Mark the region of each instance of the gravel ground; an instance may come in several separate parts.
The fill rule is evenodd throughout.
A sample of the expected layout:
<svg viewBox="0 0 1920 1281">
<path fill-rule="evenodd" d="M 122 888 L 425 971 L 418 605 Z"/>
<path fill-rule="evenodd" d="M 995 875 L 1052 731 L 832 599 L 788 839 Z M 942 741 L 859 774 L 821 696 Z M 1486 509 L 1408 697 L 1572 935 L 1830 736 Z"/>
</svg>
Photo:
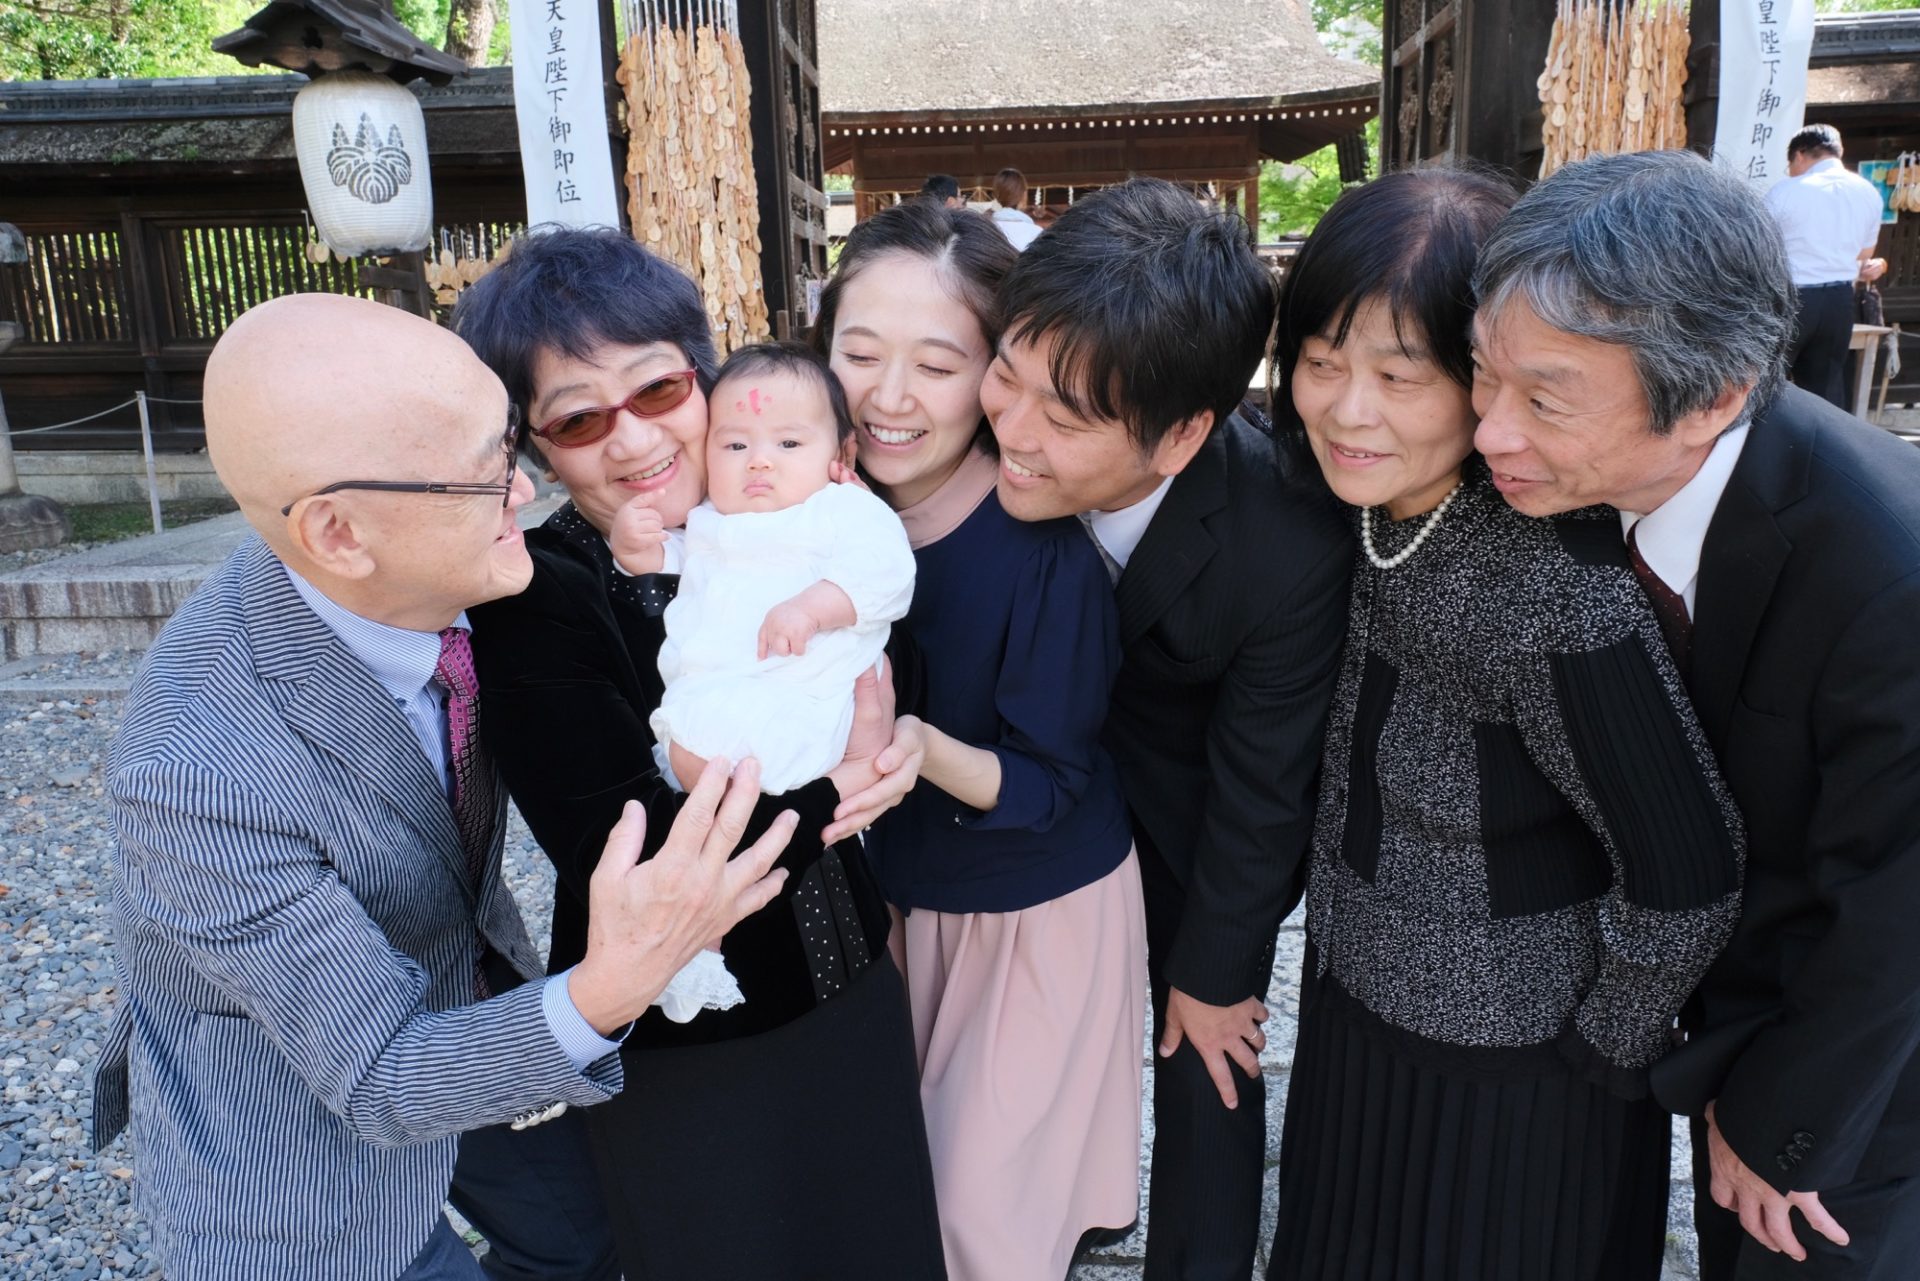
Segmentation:
<svg viewBox="0 0 1920 1281">
<path fill-rule="evenodd" d="M 131 1153 L 124 1135 L 97 1157 L 88 1150 L 92 1075 L 114 1002 L 108 914 L 102 886 L 109 871 L 111 837 L 102 789 L 102 771 L 117 722 L 117 699 L 46 699 L 0 695 L 0 1081 L 0 1206 L 0 1275 L 9 1281 L 78 1280 L 158 1276 L 147 1229 L 130 1206 Z M 516 815 L 506 868 L 543 952 L 551 871 Z M 125 684 L 138 658 L 123 653 L 28 659 L 33 676 L 61 683 Z M 7 674 L 20 680 L 19 662 Z"/>
<path fill-rule="evenodd" d="M 37 548 L 20 551 L 0 553 L 0 576 L 69 554 L 92 550 L 107 544 L 100 542 L 69 542 L 48 548 Z"/>
<path fill-rule="evenodd" d="M 125 687 L 139 656 L 120 653 L 34 658 L 0 667 L 0 801 L 0 1183 L 0 1277 L 15 1281 L 156 1277 L 147 1229 L 130 1206 L 130 1154 L 124 1136 L 96 1157 L 87 1148 L 92 1074 L 111 1011 L 113 978 L 103 884 L 108 872 L 111 836 L 102 792 L 102 769 L 117 722 L 118 699 L 108 691 Z M 1284 932 L 1270 1003 L 1276 1012 L 1273 1040 L 1263 1058 L 1270 1085 L 1270 1126 L 1276 1134 L 1291 1048 L 1300 937 L 1297 917 Z M 551 872 L 516 815 L 508 841 L 507 872 L 543 952 Z M 1684 1130 L 1676 1141 L 1673 1227 L 1669 1239 L 1667 1281 L 1695 1277 Z M 1077 1269 L 1077 1281 L 1129 1281 L 1138 1277 L 1142 1232 Z M 100 689 L 96 697 L 39 697 L 23 692 L 37 684 L 52 690 Z M 1269 1168 L 1266 1217 L 1271 1224 L 1274 1172 Z"/>
</svg>

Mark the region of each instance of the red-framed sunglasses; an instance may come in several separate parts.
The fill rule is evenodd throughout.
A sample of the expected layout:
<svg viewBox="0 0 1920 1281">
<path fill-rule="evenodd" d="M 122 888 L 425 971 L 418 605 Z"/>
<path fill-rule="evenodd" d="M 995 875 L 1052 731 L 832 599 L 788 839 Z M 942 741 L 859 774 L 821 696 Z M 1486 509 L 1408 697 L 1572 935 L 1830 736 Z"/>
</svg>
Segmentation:
<svg viewBox="0 0 1920 1281">
<path fill-rule="evenodd" d="M 602 440 L 612 431 L 617 413 L 623 409 L 640 418 L 658 417 L 678 408 L 690 398 L 696 384 L 697 372 L 691 368 L 663 375 L 645 383 L 619 404 L 575 410 L 531 429 L 533 435 L 558 448 L 584 447 Z"/>
</svg>

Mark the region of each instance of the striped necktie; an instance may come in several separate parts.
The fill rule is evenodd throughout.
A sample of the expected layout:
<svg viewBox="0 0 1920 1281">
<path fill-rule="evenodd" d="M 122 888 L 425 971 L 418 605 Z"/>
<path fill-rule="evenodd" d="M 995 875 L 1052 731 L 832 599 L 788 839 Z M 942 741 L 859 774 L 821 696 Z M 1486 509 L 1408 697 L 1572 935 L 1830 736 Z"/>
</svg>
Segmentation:
<svg viewBox="0 0 1920 1281">
<path fill-rule="evenodd" d="M 1083 525 L 1088 537 L 1098 551 L 1112 583 L 1117 584 L 1124 569 L 1101 541 L 1094 527 L 1092 512 L 1078 513 L 1078 518 Z"/>
<path fill-rule="evenodd" d="M 452 807 L 455 824 L 467 857 L 470 879 L 477 899 L 480 893 L 498 805 L 497 780 L 480 737 L 477 680 L 468 631 L 451 627 L 440 631 L 441 651 L 434 675 L 448 692 L 447 706 L 453 786 Z M 477 992 L 484 998 L 490 992 L 480 960 L 485 945 L 476 948 L 475 971 Z"/>
</svg>

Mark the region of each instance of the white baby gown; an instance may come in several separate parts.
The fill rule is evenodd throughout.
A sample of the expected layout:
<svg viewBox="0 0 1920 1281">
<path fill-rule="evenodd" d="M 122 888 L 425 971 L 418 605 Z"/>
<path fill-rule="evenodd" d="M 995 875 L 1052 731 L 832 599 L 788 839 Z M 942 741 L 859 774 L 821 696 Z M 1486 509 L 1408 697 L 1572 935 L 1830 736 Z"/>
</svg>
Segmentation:
<svg viewBox="0 0 1920 1281">
<path fill-rule="evenodd" d="M 705 501 L 688 516 L 685 562 L 677 595 L 664 614 L 667 637 L 658 656 L 666 693 L 650 721 L 664 766 L 665 744 L 673 740 L 700 757 L 756 758 L 763 792 L 777 796 L 822 776 L 841 761 L 852 724 L 855 680 L 880 660 L 892 622 L 904 616 L 911 599 L 916 565 L 904 529 L 887 504 L 857 485 L 831 483 L 798 505 L 778 511 L 723 515 Z M 855 606 L 854 626 L 820 631 L 809 641 L 805 654 L 758 659 L 758 637 L 768 610 L 824 578 L 842 589 Z"/>
<path fill-rule="evenodd" d="M 773 512 L 724 515 L 705 501 L 688 516 L 679 590 L 663 615 L 667 634 L 658 658 L 666 694 L 649 722 L 658 740 L 654 753 L 663 777 L 680 787 L 668 764 L 666 745 L 673 740 L 702 757 L 757 758 L 764 793 L 780 794 L 820 777 L 842 760 L 852 723 L 855 680 L 879 661 L 893 621 L 904 616 L 911 600 L 916 564 L 899 517 L 883 502 L 857 485 L 831 483 L 796 506 Z M 857 611 L 854 626 L 817 632 L 802 655 L 758 658 L 758 636 L 768 610 L 824 578 L 844 590 Z M 704 1009 L 730 1009 L 744 998 L 720 954 L 708 951 L 681 969 L 655 1002 L 673 1022 L 687 1022 Z"/>
</svg>

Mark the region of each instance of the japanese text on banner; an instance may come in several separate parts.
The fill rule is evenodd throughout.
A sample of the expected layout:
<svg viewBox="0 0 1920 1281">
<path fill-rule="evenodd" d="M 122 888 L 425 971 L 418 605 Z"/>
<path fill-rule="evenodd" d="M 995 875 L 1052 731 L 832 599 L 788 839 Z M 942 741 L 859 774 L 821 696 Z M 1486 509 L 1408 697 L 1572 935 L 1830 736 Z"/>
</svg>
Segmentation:
<svg viewBox="0 0 1920 1281">
<path fill-rule="evenodd" d="M 1804 120 L 1809 55 L 1813 36 L 1813 0 L 1721 0 L 1719 100 L 1713 153 L 1716 162 L 1745 177 L 1762 193 L 1786 174 L 1786 146 Z"/>
<path fill-rule="evenodd" d="M 601 72 L 600 0 L 510 0 L 514 95 L 530 228 L 551 222 L 568 226 L 619 226 L 619 200 L 613 172 Z"/>
</svg>

